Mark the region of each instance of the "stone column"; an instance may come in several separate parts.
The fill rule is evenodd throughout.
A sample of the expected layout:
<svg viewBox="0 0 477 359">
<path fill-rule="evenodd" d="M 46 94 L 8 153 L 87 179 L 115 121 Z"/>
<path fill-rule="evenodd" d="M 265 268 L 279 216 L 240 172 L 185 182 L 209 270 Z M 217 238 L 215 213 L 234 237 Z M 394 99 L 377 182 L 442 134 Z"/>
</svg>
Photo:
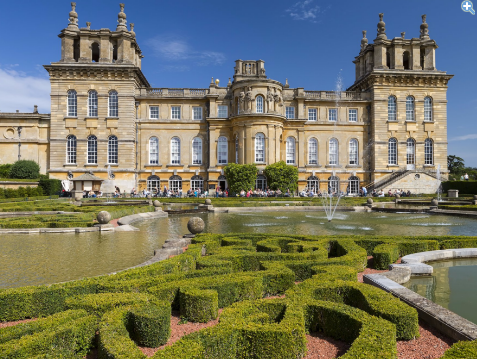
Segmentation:
<svg viewBox="0 0 477 359">
<path fill-rule="evenodd" d="M 386 67 L 386 48 L 382 45 L 375 45 L 374 50 L 374 69 L 382 69 Z"/>
<path fill-rule="evenodd" d="M 111 63 L 112 61 L 112 55 L 110 49 L 111 45 L 110 43 L 109 30 L 108 33 L 103 35 L 104 34 L 101 34 L 100 58 L 99 61 L 101 63 Z M 101 32 L 105 31 L 101 30 Z"/>
<path fill-rule="evenodd" d="M 419 44 L 415 45 L 412 45 L 412 69 L 415 70 L 421 70 L 422 68 L 420 62 L 420 48 Z"/>
<path fill-rule="evenodd" d="M 436 70 L 435 63 L 435 48 L 432 46 L 426 46 L 425 49 L 424 69 L 425 70 Z"/>
<path fill-rule="evenodd" d="M 394 68 L 397 69 L 404 69 L 403 62 L 403 52 L 402 45 L 395 44 L 394 49 Z"/>
<path fill-rule="evenodd" d="M 92 62 L 92 51 L 90 45 L 89 37 L 86 35 L 81 35 L 80 40 L 80 55 L 79 62 L 85 63 L 90 62 Z"/>
</svg>

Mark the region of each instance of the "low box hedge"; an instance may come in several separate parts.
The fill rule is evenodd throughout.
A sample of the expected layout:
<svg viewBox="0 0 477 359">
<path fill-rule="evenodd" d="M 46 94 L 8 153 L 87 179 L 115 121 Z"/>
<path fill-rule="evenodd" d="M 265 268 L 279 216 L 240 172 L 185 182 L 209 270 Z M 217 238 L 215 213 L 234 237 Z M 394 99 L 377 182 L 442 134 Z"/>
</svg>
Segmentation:
<svg viewBox="0 0 477 359">
<path fill-rule="evenodd" d="M 186 288 L 188 289 L 180 290 L 179 294 L 180 312 L 181 317 L 189 321 L 205 323 L 218 317 L 218 293 L 214 290 L 205 290 Z"/>
<path fill-rule="evenodd" d="M 167 343 L 171 333 L 170 325 L 171 321 L 171 307 L 169 303 L 165 302 L 157 302 L 153 304 L 152 303 L 142 304 L 131 308 L 129 312 L 128 325 L 131 338 L 140 346 L 150 347 L 154 348 Z"/>
<path fill-rule="evenodd" d="M 382 244 L 375 247 L 373 256 L 374 264 L 374 268 L 382 270 L 388 269 L 389 264 L 393 263 L 399 259 L 399 247 L 397 244 L 393 244 Z"/>
</svg>

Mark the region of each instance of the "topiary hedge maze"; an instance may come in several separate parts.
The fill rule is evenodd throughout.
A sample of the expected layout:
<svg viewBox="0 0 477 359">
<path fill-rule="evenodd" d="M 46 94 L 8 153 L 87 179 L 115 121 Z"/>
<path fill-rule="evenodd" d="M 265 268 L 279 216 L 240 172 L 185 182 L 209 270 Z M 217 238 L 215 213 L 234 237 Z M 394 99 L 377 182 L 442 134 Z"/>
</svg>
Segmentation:
<svg viewBox="0 0 477 359">
<path fill-rule="evenodd" d="M 258 234 L 234 234 L 224 235 L 202 234 L 197 236 L 184 254 L 147 266 L 128 270 L 111 275 L 46 286 L 15 288 L 0 291 L 0 321 L 12 321 L 30 318 L 40 319 L 0 329 L 0 358 L 81 358 L 96 346 L 100 358 L 133 359 L 146 358 L 138 346 L 157 347 L 167 342 L 170 335 L 171 310 L 179 310 L 185 320 L 197 322 L 206 322 L 217 318 L 219 308 L 224 308 L 218 325 L 187 335 L 172 345 L 156 352 L 152 358 L 221 358 L 303 358 L 306 354 L 306 333 L 320 331 L 329 336 L 352 344 L 343 358 L 397 358 L 396 340 L 409 340 L 419 336 L 417 311 L 384 291 L 357 281 L 357 273 L 366 267 L 368 252 L 381 253 L 380 266 L 393 260 L 399 255 L 440 247 L 439 241 L 426 239 L 364 238 L 345 239 L 337 237 L 264 235 Z M 456 343 L 443 358 L 469 358 L 477 356 L 476 342 Z"/>
</svg>

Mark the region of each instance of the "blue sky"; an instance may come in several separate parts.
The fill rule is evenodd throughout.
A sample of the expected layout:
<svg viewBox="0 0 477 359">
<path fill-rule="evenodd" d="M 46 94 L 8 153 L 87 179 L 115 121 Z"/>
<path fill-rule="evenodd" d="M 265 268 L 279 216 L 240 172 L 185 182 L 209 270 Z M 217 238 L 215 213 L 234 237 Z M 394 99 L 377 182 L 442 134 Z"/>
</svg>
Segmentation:
<svg viewBox="0 0 477 359">
<path fill-rule="evenodd" d="M 353 0 L 328 1 L 314 0 L 294 1 L 278 0 L 244 1 L 194 0 L 158 1 L 124 0 L 128 23 L 135 23 L 136 36 L 144 55 L 142 70 L 153 87 L 184 87 L 199 88 L 208 87 L 211 77 L 219 78 L 223 86 L 232 75 L 235 59 L 264 59 L 268 77 L 283 82 L 288 78 L 291 87 L 303 87 L 308 90 L 334 90 L 340 70 L 345 87 L 350 86 L 354 80 L 354 65 L 352 61 L 359 51 L 362 30 L 367 30 L 370 42 L 375 38 L 379 12 L 383 12 L 388 38 L 398 37 L 405 30 L 406 38 L 418 37 L 422 14 L 427 14 L 430 36 L 437 42 L 436 67 L 456 76 L 449 82 L 448 101 L 448 153 L 463 157 L 467 166 L 477 166 L 477 92 L 475 88 L 477 81 L 477 45 L 477 16 L 461 11 L 461 1 L 449 0 L 407 0 L 393 1 L 373 0 L 359 1 Z M 56 37 L 68 23 L 70 1 L 62 0 L 37 1 L 25 0 L 21 1 L 0 1 L 0 14 L 3 28 L 0 46 L 0 112 L 32 111 L 34 103 L 38 105 L 41 113 L 49 113 L 49 84 L 47 74 L 42 65 L 60 60 L 60 39 Z M 88 20 L 94 29 L 105 28 L 115 29 L 120 1 L 100 0 L 76 0 L 79 23 L 82 28 Z"/>
</svg>

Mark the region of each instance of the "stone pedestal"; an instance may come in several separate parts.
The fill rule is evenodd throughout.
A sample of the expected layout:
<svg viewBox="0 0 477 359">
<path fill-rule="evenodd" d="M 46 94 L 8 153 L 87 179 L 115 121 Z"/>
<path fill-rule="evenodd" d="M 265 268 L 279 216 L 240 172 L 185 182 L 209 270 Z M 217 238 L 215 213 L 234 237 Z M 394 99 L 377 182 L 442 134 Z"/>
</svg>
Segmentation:
<svg viewBox="0 0 477 359">
<path fill-rule="evenodd" d="M 95 223 L 94 227 L 99 227 L 99 230 L 102 231 L 114 231 L 114 226 L 111 224 L 98 224 L 100 223 L 96 224 Z"/>
<path fill-rule="evenodd" d="M 448 192 L 448 198 L 458 198 L 458 196 L 459 190 L 455 189 L 449 189 Z"/>
<path fill-rule="evenodd" d="M 81 201 L 83 197 L 83 191 L 79 190 L 73 190 L 72 193 L 72 195 L 75 201 Z"/>
</svg>

